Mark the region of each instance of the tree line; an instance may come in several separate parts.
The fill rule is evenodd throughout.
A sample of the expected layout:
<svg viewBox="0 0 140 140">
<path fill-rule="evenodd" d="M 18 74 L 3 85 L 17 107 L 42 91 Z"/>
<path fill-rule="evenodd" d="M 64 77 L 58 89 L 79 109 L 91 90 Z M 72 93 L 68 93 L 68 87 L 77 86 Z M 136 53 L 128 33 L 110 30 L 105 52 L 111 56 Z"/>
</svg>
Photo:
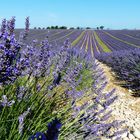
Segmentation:
<svg viewBox="0 0 140 140">
<path fill-rule="evenodd" d="M 44 29 L 42 30 L 49 29 L 67 29 L 69 28 L 65 26 L 47 26 L 49 27 L 44 28 L 46 27 L 40 28 L 42 27 L 34 27 L 34 29 Z M 69 29 L 93 29 L 90 27 L 83 28 L 81 27 L 70 27 Z M 99 26 L 101 27 L 96 27 L 97 30 L 103 30 L 104 28 L 104 26 Z"/>
</svg>

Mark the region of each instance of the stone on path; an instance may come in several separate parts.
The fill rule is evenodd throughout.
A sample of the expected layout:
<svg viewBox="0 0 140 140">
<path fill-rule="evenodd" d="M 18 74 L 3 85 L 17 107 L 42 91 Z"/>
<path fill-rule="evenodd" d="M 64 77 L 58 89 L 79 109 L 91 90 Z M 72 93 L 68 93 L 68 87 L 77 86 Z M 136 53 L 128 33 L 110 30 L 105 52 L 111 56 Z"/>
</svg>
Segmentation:
<svg viewBox="0 0 140 140">
<path fill-rule="evenodd" d="M 105 92 L 111 91 L 114 87 L 116 90 L 116 92 L 114 94 L 118 96 L 118 100 L 113 103 L 110 107 L 113 111 L 112 113 L 113 119 L 119 120 L 118 119 L 123 121 L 124 120 L 126 121 L 124 125 L 125 125 L 126 128 L 128 128 L 128 132 L 127 134 L 123 134 L 123 139 L 121 140 L 140 140 L 140 98 L 136 98 L 131 96 L 131 90 L 128 90 L 124 88 L 120 87 L 118 83 L 119 83 L 115 78 L 115 73 L 112 74 L 112 72 L 110 68 L 104 64 L 101 64 L 103 63 L 96 61 L 98 62 L 100 67 L 104 70 L 104 75 L 106 76 L 108 84 L 105 90 Z M 133 132 L 132 130 L 133 127 Z"/>
<path fill-rule="evenodd" d="M 134 130 L 133 134 L 135 137 L 140 139 L 140 130 L 139 130 L 135 128 L 134 128 L 133 132 Z"/>
</svg>

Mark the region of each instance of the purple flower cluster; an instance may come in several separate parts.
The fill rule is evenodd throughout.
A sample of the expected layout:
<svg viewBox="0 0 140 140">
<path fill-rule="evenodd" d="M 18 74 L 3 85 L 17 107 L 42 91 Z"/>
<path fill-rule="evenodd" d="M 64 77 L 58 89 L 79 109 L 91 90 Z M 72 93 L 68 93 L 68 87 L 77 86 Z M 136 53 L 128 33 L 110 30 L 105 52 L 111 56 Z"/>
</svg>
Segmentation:
<svg viewBox="0 0 140 140">
<path fill-rule="evenodd" d="M 12 17 L 12 19 L 8 21 L 7 22 L 7 27 L 8 33 L 9 35 L 13 35 L 14 34 L 15 24 L 15 17 Z"/>
<path fill-rule="evenodd" d="M 6 27 L 7 27 L 6 23 L 6 19 L 3 19 L 2 21 L 0 33 L 0 35 L 1 37 L 3 33 L 4 34 L 6 31 Z"/>
<path fill-rule="evenodd" d="M 27 45 L 22 51 L 22 57 L 23 59 L 26 63 L 26 69 L 23 73 L 24 75 L 28 74 L 32 74 L 32 76 L 37 77 L 44 77 L 44 76 L 49 74 L 50 70 L 50 66 L 52 65 L 52 61 L 51 60 L 52 54 L 50 50 L 50 46 L 48 42 L 48 40 L 45 40 L 41 42 L 40 46 L 36 46 L 38 45 L 35 39 L 34 41 L 31 45 Z"/>
<path fill-rule="evenodd" d="M 9 107 L 13 105 L 15 102 L 14 100 L 8 101 L 7 96 L 5 95 L 3 95 L 1 101 L 0 102 L 0 106 L 4 107 L 9 106 Z"/>
<path fill-rule="evenodd" d="M 20 55 L 19 50 L 20 52 L 20 48 L 19 44 L 18 44 L 13 36 L 8 36 L 5 34 L 1 37 L 0 50 L 1 50 L 0 53 L 0 63 L 1 61 L 0 66 L 0 84 L 6 84 L 15 80 L 18 75 L 20 75 L 20 71 L 19 71 L 21 67 L 19 63 L 20 63 Z"/>
<path fill-rule="evenodd" d="M 38 132 L 34 135 L 29 138 L 29 140 L 36 140 L 34 139 L 41 140 L 58 140 L 59 131 L 62 126 L 61 121 L 60 123 L 60 119 L 59 121 L 56 117 L 52 122 L 49 123 L 47 128 L 49 129 L 44 133 Z"/>
<path fill-rule="evenodd" d="M 26 38 L 29 32 L 29 25 L 30 27 L 29 17 L 26 18 L 25 26 L 24 35 L 24 40 Z"/>
<path fill-rule="evenodd" d="M 75 90 L 77 86 L 81 83 L 82 77 L 81 75 L 80 77 L 80 72 L 82 71 L 84 66 L 82 65 L 84 64 L 80 63 L 77 62 L 74 67 L 69 67 L 66 72 L 66 74 L 63 79 L 65 80 L 63 81 L 66 81 L 69 85 L 71 89 L 71 90 L 67 92 L 68 95 L 73 97 L 74 98 L 78 98 L 79 93 L 82 93 L 80 92 L 76 92 Z"/>
<path fill-rule="evenodd" d="M 2 22 L 0 37 L 0 84 L 5 85 L 3 84 L 8 84 L 14 81 L 20 74 L 21 76 L 21 71 L 24 67 L 24 61 L 21 57 L 21 51 L 20 53 L 21 45 L 15 38 L 14 32 L 15 24 L 15 18 L 14 16 L 11 20 L 7 21 L 6 20 L 5 18 Z"/>
</svg>

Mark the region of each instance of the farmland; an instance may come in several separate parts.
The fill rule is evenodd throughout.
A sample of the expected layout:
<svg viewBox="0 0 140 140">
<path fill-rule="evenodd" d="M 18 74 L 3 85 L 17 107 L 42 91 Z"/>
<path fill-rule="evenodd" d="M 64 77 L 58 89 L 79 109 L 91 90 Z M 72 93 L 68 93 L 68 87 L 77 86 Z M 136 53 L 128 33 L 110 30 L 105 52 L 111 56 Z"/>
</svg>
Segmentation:
<svg viewBox="0 0 140 140">
<path fill-rule="evenodd" d="M 140 120 L 139 114 L 140 112 L 140 108 L 135 105 L 139 103 L 140 91 L 140 30 L 111 30 L 73 29 L 29 29 L 29 17 L 26 18 L 25 25 L 25 29 L 15 29 L 15 19 L 14 17 L 9 21 L 3 19 L 0 34 L 0 112 L 0 139 L 5 140 L 32 140 L 36 139 L 47 140 L 55 140 L 59 139 L 74 140 L 115 139 L 119 139 L 131 137 L 136 139 L 139 138 Z M 131 127 L 135 127 L 132 132 Z"/>
<path fill-rule="evenodd" d="M 71 30 L 72 29 L 67 30 L 63 29 L 65 30 L 60 29 L 56 30 L 55 29 L 51 30 L 31 29 L 29 33 L 28 38 L 26 41 L 27 43 L 31 43 L 33 39 L 38 39 L 36 40 L 41 41 L 43 38 L 48 37 L 48 40 L 52 45 L 53 48 L 55 45 L 55 49 L 60 49 L 56 46 L 62 46 L 65 40 L 68 39 L 71 43 L 71 47 L 73 47 L 78 50 L 86 53 L 91 57 L 95 56 L 101 53 L 107 52 L 108 53 L 116 51 L 127 50 L 133 50 L 136 48 L 140 48 L 140 31 L 138 30 L 102 30 L 104 31 L 98 30 L 77 30 L 79 29 Z M 16 37 L 18 37 L 21 30 L 19 29 L 18 29 L 15 31 Z"/>
<path fill-rule="evenodd" d="M 121 81 L 123 81 L 122 86 L 126 87 L 131 90 L 137 91 L 137 95 L 135 96 L 139 96 L 139 92 L 140 86 L 139 88 L 140 81 L 135 79 L 137 79 L 137 75 L 139 78 L 139 71 L 137 67 L 139 67 L 140 47 L 140 31 L 138 30 L 77 30 L 79 29 L 71 30 L 72 29 L 66 30 L 59 30 L 61 29 L 55 30 L 37 30 L 39 29 L 33 30 L 32 28 L 29 33 L 28 38 L 26 41 L 27 44 L 31 44 L 33 39 L 37 39 L 39 43 L 43 38 L 47 38 L 47 39 L 51 45 L 51 49 L 54 51 L 58 51 L 64 44 L 64 43 L 67 39 L 70 43 L 69 47 L 74 49 L 81 53 L 86 54 L 88 58 L 92 60 L 93 59 L 95 58 L 100 61 L 112 67 L 113 71 L 117 72 L 117 76 L 120 81 L 120 85 L 121 85 Z M 21 30 L 16 30 L 16 36 L 19 36 L 19 31 Z M 118 66 L 118 68 L 113 66 L 115 66 L 115 62 Z M 120 68 L 124 66 L 124 71 Z M 136 68 L 135 73 L 133 70 Z M 125 85 L 124 81 L 127 81 Z M 112 59 L 108 58 L 112 57 Z M 131 70 L 132 69 L 132 72 L 130 72 Z M 132 81 L 133 78 L 133 83 Z M 125 62 L 125 66 L 124 65 Z"/>
</svg>

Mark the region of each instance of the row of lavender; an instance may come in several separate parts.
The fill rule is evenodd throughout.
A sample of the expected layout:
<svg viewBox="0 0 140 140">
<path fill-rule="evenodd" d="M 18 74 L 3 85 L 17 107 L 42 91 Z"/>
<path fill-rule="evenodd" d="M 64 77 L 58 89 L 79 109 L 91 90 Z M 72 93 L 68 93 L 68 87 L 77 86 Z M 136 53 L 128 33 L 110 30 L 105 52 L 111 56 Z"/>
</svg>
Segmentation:
<svg viewBox="0 0 140 140">
<path fill-rule="evenodd" d="M 140 47 L 140 36 L 139 38 L 140 31 L 139 30 L 135 31 L 131 30 L 133 31 L 122 31 L 124 30 L 120 31 L 115 31 L 111 30 L 113 31 L 105 31 L 108 33 L 118 38 L 119 39 L 120 39 L 129 43 L 131 44 L 129 45 L 137 45 L 135 46 Z"/>
<path fill-rule="evenodd" d="M 90 30 L 86 30 L 82 32 L 84 33 L 80 34 L 83 36 L 80 36 L 79 40 L 77 42 L 73 47 L 83 53 L 86 53 L 89 58 L 93 58 L 97 56 L 102 52 L 103 52 L 103 50 L 101 46 L 100 46 L 95 38 L 94 33 L 94 31 Z"/>
<path fill-rule="evenodd" d="M 135 47 L 130 44 L 126 44 L 126 42 L 123 42 L 111 37 L 112 36 L 108 36 L 105 32 L 107 32 L 112 33 L 110 34 L 116 37 L 122 39 L 122 36 L 115 36 L 118 32 L 121 33 L 121 31 L 116 31 L 117 32 L 116 34 L 115 31 L 107 31 L 104 32 L 100 31 L 99 30 L 98 34 L 100 37 L 104 42 L 104 43 L 108 44 L 108 45 L 112 51 L 111 53 L 101 53 L 101 54 L 97 56 L 98 60 L 99 60 L 111 67 L 112 69 L 116 74 L 116 79 L 117 77 L 120 81 L 120 85 L 132 90 L 135 96 L 139 96 L 140 94 L 140 48 Z M 128 42 L 130 41 L 128 40 L 127 40 Z M 136 42 L 133 43 L 136 44 Z"/>
<path fill-rule="evenodd" d="M 123 30 L 121 35 L 119 34 L 121 31 L 118 34 L 117 32 L 119 31 L 100 31 L 86 30 L 88 31 L 84 31 L 84 33 L 80 40 L 79 41 L 74 47 L 75 47 L 80 50 L 87 53 L 89 56 L 93 51 L 94 56 L 98 56 L 100 53 L 107 52 L 111 52 L 123 50 L 133 50 L 135 48 L 139 48 L 138 44 L 136 44 L 135 38 L 129 35 L 125 35 L 126 38 L 127 36 L 127 40 L 126 41 L 123 37 L 122 39 L 123 34 Z M 138 37 L 137 40 L 138 42 Z M 129 37 L 129 41 L 128 39 Z"/>
<path fill-rule="evenodd" d="M 98 64 L 94 61 L 90 62 L 84 53 L 81 54 L 76 50 L 69 48 L 70 44 L 67 39 L 64 44 L 58 52 L 54 52 L 47 39 L 43 40 L 40 44 L 35 40 L 28 44 L 25 43 L 28 37 L 29 31 L 29 18 L 26 19 L 26 27 L 25 31 L 21 32 L 19 38 L 15 39 L 14 29 L 15 23 L 15 19 L 14 17 L 9 21 L 3 19 L 0 35 L 0 112 L 0 139 L 15 140 L 29 139 L 32 140 L 36 139 L 41 140 L 74 139 L 100 139 L 103 137 L 121 139 L 121 134 L 127 131 L 120 127 L 123 122 L 114 120 L 110 120 L 111 112 L 108 108 L 114 101 L 117 97 L 113 94 L 114 90 L 107 93 L 102 92 L 107 83 L 105 81 L 102 70 L 98 68 Z"/>
<path fill-rule="evenodd" d="M 56 49 L 54 50 L 58 49 L 60 49 L 56 47 L 60 45 L 61 46 L 62 46 L 64 41 L 67 39 L 69 39 L 70 42 L 73 42 L 75 39 L 76 38 L 82 33 L 82 30 L 70 30 L 72 29 L 66 30 L 49 30 L 51 29 L 44 30 L 37 30 L 31 29 L 28 35 L 28 37 L 25 42 L 27 43 L 25 44 L 31 44 L 33 39 L 39 42 L 43 39 L 41 38 L 45 38 L 46 37 L 51 44 L 52 46 L 52 48 Z M 16 29 L 15 32 L 15 36 L 18 40 L 18 37 L 20 33 L 23 30 L 19 29 Z"/>
<path fill-rule="evenodd" d="M 129 49 L 133 50 L 133 49 L 138 47 L 134 46 L 133 45 L 126 42 L 121 41 L 116 39 L 117 38 L 112 38 L 115 36 L 111 37 L 113 36 L 110 36 L 110 34 L 106 34 L 109 32 L 110 33 L 109 31 L 104 31 L 106 32 L 100 31 L 96 31 L 100 38 L 109 48 L 109 50 L 110 48 L 112 52 L 113 51 L 128 50 L 128 49 L 131 50 Z M 115 31 L 114 32 L 115 34 Z"/>
<path fill-rule="evenodd" d="M 135 50 L 130 50 L 118 51 L 110 53 L 105 53 L 99 56 L 98 55 L 98 60 L 102 61 L 103 62 L 112 68 L 112 70 L 116 73 L 116 77 L 120 80 L 120 85 L 126 87 L 134 92 L 136 96 L 139 96 L 140 94 L 140 49 L 133 49 Z"/>
</svg>

